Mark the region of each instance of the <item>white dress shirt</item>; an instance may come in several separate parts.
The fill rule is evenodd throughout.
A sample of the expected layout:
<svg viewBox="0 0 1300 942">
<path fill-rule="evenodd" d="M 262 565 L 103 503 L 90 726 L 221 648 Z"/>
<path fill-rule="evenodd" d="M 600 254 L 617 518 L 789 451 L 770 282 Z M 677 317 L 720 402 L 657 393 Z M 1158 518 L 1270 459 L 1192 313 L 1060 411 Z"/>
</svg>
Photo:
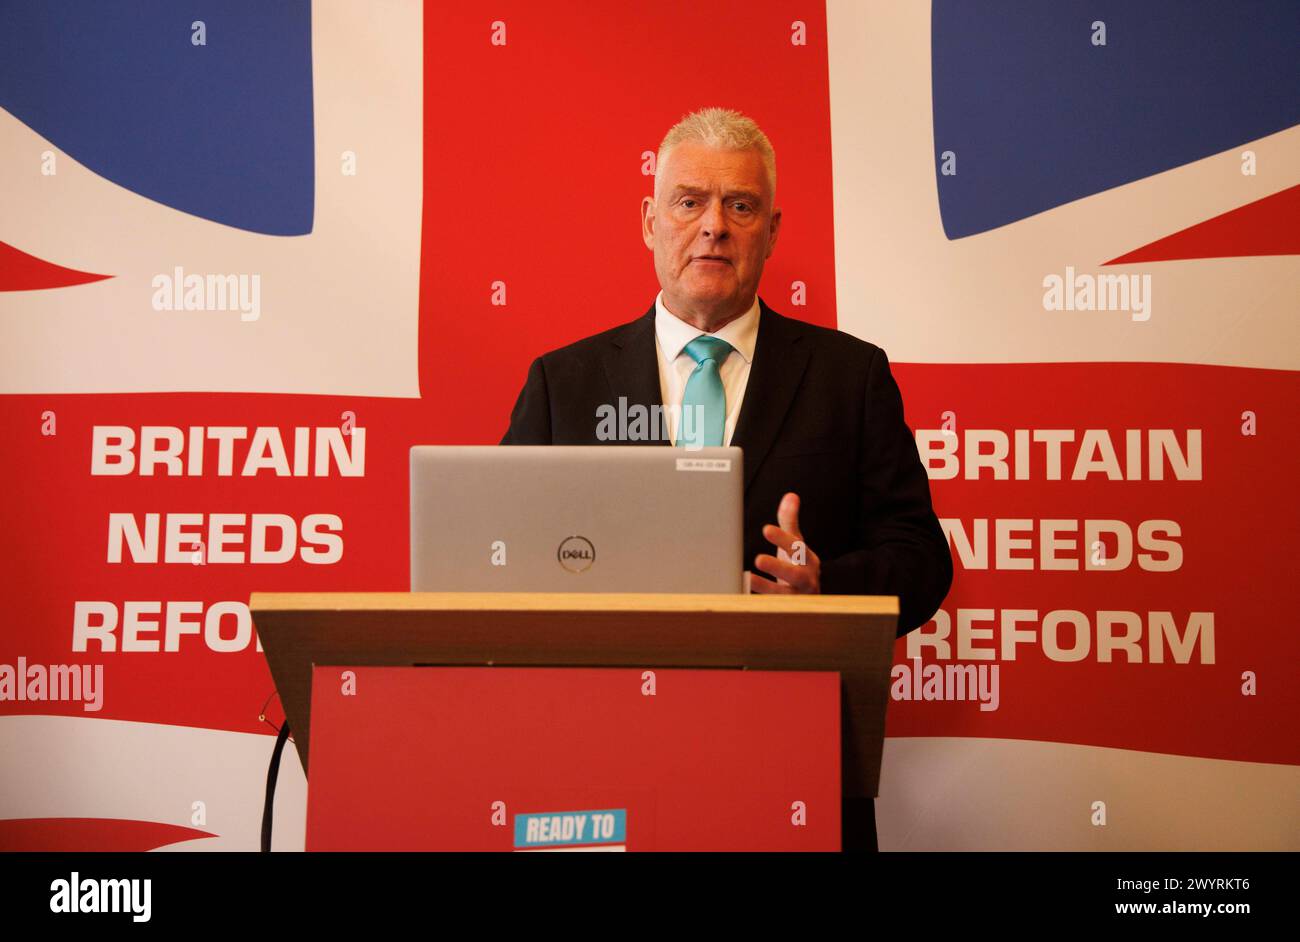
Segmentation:
<svg viewBox="0 0 1300 942">
<path fill-rule="evenodd" d="M 684 349 L 689 342 L 707 333 L 676 317 L 665 307 L 661 291 L 656 297 L 655 333 L 661 396 L 665 409 L 670 441 L 676 443 L 681 404 L 687 381 L 698 365 Z M 724 445 L 730 445 L 743 400 L 756 344 L 760 314 L 757 294 L 751 308 L 743 315 L 729 322 L 712 335 L 729 343 L 734 349 L 719 366 L 720 377 L 724 388 L 727 410 L 724 431 Z"/>
</svg>

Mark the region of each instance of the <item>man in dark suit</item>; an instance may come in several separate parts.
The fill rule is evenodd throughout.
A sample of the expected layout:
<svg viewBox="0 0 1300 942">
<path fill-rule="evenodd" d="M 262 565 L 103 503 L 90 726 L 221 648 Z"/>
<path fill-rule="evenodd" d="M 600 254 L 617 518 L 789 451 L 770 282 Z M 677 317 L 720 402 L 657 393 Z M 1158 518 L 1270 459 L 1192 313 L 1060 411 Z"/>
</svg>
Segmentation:
<svg viewBox="0 0 1300 942">
<path fill-rule="evenodd" d="M 900 636 L 931 618 L 950 588 L 953 572 L 950 550 L 932 508 L 928 484 L 884 350 L 852 336 L 780 316 L 756 295 L 763 266 L 775 246 L 782 213 L 775 206 L 775 158 L 770 144 L 754 122 L 735 112 L 712 108 L 689 115 L 669 132 L 659 150 L 653 195 L 642 204 L 643 239 L 653 253 L 662 291 L 644 316 L 534 360 L 501 444 L 587 445 L 636 443 L 606 437 L 598 416 L 620 404 L 668 407 L 668 436 L 639 442 L 741 446 L 745 454 L 744 555 L 761 574 L 749 574 L 751 592 L 898 595 Z M 872 803 L 845 802 L 846 850 L 854 844 L 876 845 Z"/>
</svg>

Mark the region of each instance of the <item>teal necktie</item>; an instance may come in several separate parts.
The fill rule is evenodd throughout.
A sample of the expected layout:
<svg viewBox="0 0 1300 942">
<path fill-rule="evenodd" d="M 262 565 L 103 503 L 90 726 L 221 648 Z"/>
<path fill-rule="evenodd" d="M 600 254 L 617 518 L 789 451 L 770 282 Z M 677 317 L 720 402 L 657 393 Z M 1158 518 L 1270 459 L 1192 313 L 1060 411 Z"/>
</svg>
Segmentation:
<svg viewBox="0 0 1300 942">
<path fill-rule="evenodd" d="M 714 447 L 723 445 L 726 415 L 726 397 L 720 374 L 720 365 L 734 348 L 724 340 L 710 335 L 701 335 L 687 344 L 683 350 L 698 364 L 686 383 L 682 403 L 682 411 L 678 421 L 678 446 Z"/>
</svg>

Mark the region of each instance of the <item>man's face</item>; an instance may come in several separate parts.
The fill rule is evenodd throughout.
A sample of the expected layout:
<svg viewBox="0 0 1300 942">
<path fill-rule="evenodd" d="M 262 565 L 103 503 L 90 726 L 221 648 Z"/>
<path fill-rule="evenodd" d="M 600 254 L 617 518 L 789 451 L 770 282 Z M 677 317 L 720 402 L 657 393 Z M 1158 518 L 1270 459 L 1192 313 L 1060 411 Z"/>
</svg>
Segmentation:
<svg viewBox="0 0 1300 942">
<path fill-rule="evenodd" d="M 646 197 L 642 205 L 643 239 L 652 252 L 665 303 L 673 313 L 710 332 L 745 311 L 752 305 L 766 259 L 774 251 L 780 220 L 762 157 L 757 150 L 719 150 L 697 142 L 684 142 L 673 147 L 657 170 L 658 198 Z"/>
</svg>

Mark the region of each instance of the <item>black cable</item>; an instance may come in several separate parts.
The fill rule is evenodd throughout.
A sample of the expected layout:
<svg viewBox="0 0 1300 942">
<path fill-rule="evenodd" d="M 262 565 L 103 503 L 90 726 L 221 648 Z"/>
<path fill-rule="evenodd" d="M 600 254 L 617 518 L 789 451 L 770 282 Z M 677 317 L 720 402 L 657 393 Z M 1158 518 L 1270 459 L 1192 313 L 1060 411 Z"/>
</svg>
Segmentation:
<svg viewBox="0 0 1300 942">
<path fill-rule="evenodd" d="M 261 829 L 261 851 L 270 853 L 271 847 L 274 796 L 282 754 L 290 732 L 289 724 L 286 717 L 278 732 L 268 770 L 264 806 Z"/>
</svg>

